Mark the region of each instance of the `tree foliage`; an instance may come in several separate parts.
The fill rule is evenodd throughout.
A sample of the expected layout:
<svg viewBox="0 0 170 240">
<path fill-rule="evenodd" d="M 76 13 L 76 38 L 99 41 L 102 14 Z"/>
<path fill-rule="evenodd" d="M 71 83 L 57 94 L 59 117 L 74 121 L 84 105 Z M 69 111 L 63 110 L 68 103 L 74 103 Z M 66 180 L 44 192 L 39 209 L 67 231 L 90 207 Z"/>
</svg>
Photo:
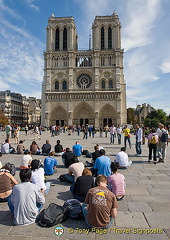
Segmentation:
<svg viewBox="0 0 170 240">
<path fill-rule="evenodd" d="M 128 108 L 127 111 L 127 122 L 128 124 L 132 124 L 133 126 L 134 122 L 134 109 L 132 108 Z"/>
<path fill-rule="evenodd" d="M 4 125 L 3 126 L 7 124 L 8 124 L 8 118 L 4 116 L 6 115 L 1 111 L 0 112 L 0 125 Z"/>
<path fill-rule="evenodd" d="M 156 127 L 158 126 L 158 122 L 159 123 L 165 124 L 167 120 L 167 116 L 166 112 L 165 112 L 161 109 L 159 109 L 155 110 L 157 109 L 153 110 L 152 112 L 148 113 L 148 114 L 144 121 L 144 125 L 147 126 L 152 127 Z"/>
</svg>

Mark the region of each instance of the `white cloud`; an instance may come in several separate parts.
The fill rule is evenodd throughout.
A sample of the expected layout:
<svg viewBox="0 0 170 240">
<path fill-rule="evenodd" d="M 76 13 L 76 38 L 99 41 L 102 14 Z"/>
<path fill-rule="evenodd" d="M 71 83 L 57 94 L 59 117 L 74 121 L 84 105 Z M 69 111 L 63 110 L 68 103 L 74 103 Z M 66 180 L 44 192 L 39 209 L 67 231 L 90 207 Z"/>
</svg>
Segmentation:
<svg viewBox="0 0 170 240">
<path fill-rule="evenodd" d="M 27 5 L 31 8 L 37 11 L 39 11 L 39 7 L 38 7 L 33 3 L 36 1 L 32 0 L 24 0 Z"/>
<path fill-rule="evenodd" d="M 164 62 L 160 68 L 161 69 L 163 73 L 170 73 L 170 61 L 168 62 Z"/>
</svg>

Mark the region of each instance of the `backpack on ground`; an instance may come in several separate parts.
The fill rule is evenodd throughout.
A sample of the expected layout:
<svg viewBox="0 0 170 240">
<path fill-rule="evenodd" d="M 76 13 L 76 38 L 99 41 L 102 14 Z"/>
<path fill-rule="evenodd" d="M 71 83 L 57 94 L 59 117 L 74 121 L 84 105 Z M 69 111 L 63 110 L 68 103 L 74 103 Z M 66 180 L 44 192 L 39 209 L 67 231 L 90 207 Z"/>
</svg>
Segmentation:
<svg viewBox="0 0 170 240">
<path fill-rule="evenodd" d="M 14 164 L 8 162 L 8 163 L 5 164 L 5 166 L 7 166 L 9 170 L 11 175 L 14 176 L 16 172 L 16 168 Z"/>
<path fill-rule="evenodd" d="M 82 209 L 80 201 L 76 199 L 68 199 L 70 200 L 66 200 L 64 203 L 63 207 L 67 209 L 68 211 L 68 217 L 74 219 L 78 219 L 78 220 L 83 218 Z"/>
<path fill-rule="evenodd" d="M 154 135 L 152 135 L 151 142 L 149 143 L 154 144 L 156 144 L 158 142 L 156 136 Z"/>
<path fill-rule="evenodd" d="M 160 137 L 160 141 L 163 142 L 167 142 L 168 140 L 168 133 L 166 131 L 162 131 L 162 136 Z"/>
<path fill-rule="evenodd" d="M 90 152 L 87 150 L 83 150 L 82 153 L 82 155 L 85 155 Z"/>
<path fill-rule="evenodd" d="M 39 226 L 44 227 L 51 227 L 58 224 L 67 219 L 67 209 L 54 203 L 51 203 L 48 207 L 40 212 L 36 219 L 36 222 Z"/>
</svg>

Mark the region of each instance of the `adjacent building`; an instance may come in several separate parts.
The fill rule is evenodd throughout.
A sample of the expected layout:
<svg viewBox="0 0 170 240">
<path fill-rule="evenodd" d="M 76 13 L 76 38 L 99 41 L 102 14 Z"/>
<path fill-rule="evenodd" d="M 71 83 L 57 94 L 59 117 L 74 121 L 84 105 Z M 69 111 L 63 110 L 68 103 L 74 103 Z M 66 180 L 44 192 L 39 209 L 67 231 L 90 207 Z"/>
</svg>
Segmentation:
<svg viewBox="0 0 170 240">
<path fill-rule="evenodd" d="M 152 112 L 154 109 L 151 105 L 145 103 L 141 105 L 137 105 L 137 106 L 134 113 L 134 119 L 135 123 L 138 123 L 143 126 L 144 124 L 144 119 L 147 117 L 148 113 Z"/>
<path fill-rule="evenodd" d="M 92 25 L 92 49 L 91 46 L 91 38 L 88 50 L 78 50 L 78 37 L 75 23 L 73 17 L 55 17 L 54 14 L 48 19 L 46 49 L 44 56 L 44 76 L 42 86 L 42 107 L 41 124 L 47 126 L 54 125 L 76 125 L 91 124 L 96 126 L 96 127 L 115 124 L 116 125 L 126 123 L 126 85 L 123 72 L 123 55 L 124 51 L 121 47 L 121 24 L 118 16 L 115 12 L 110 16 L 96 16 Z"/>
</svg>

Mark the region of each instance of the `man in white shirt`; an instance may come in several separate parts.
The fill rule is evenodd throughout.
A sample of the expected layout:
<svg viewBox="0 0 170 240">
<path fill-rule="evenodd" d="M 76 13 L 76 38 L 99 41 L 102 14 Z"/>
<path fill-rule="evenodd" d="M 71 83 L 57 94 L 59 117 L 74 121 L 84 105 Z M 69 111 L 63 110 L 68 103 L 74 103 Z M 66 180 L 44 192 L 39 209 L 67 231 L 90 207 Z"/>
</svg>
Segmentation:
<svg viewBox="0 0 170 240">
<path fill-rule="evenodd" d="M 120 152 L 116 154 L 116 158 L 115 162 L 118 162 L 119 163 L 119 167 L 122 168 L 128 168 L 132 163 L 132 161 L 128 159 L 128 157 L 127 153 L 124 152 L 126 151 L 125 147 L 122 147 Z"/>
<path fill-rule="evenodd" d="M 110 128 L 110 143 L 113 143 L 114 145 L 114 139 L 116 135 L 117 131 L 116 133 L 116 128 L 113 124 Z"/>
<path fill-rule="evenodd" d="M 136 149 L 136 153 L 138 156 L 141 155 L 142 151 L 141 146 L 142 140 L 142 136 L 143 132 L 142 127 L 141 129 L 139 124 L 136 124 L 136 146 L 135 144 Z"/>
<path fill-rule="evenodd" d="M 166 157 L 166 147 L 168 144 L 168 132 L 164 129 L 164 125 L 160 123 L 159 122 L 158 127 L 156 134 L 158 135 L 159 139 L 157 150 L 158 150 L 158 154 L 159 162 L 164 162 L 164 161 Z"/>
</svg>

